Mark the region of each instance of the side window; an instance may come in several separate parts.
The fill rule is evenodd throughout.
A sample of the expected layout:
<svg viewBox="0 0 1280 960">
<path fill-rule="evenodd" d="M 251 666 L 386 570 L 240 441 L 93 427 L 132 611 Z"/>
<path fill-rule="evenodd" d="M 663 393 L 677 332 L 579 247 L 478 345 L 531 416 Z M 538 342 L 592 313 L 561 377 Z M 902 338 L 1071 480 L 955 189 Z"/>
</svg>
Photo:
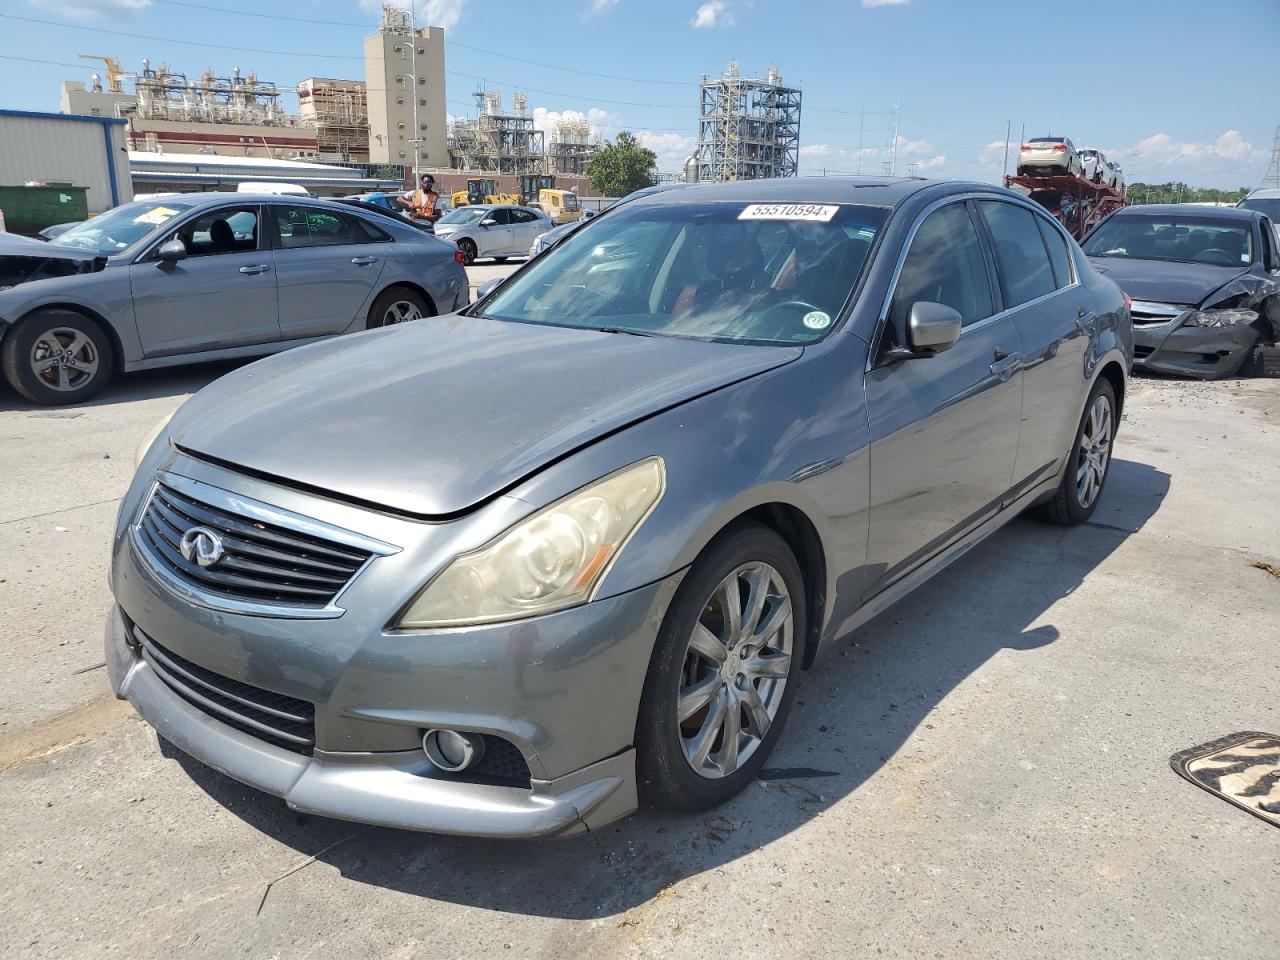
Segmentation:
<svg viewBox="0 0 1280 960">
<path fill-rule="evenodd" d="M 494 219 L 498 225 L 509 225 L 511 221 L 510 218 L 510 210 L 502 208 L 491 210 L 487 219 Z"/>
<path fill-rule="evenodd" d="M 276 212 L 280 246 L 285 249 L 359 243 L 355 236 L 356 229 L 350 217 L 330 211 L 301 206 L 297 207 L 277 206 Z"/>
<path fill-rule="evenodd" d="M 1039 228 L 1045 245 L 1048 250 L 1056 286 L 1060 289 L 1069 285 L 1073 282 L 1071 259 L 1065 239 L 1044 217 L 1035 216 L 1035 220 Z"/>
<path fill-rule="evenodd" d="M 183 241 L 190 257 L 197 257 L 257 250 L 259 241 L 258 218 L 258 206 L 249 206 L 236 208 L 224 208 L 204 213 L 177 230 L 177 237 Z"/>
<path fill-rule="evenodd" d="M 1270 220 L 1265 218 L 1259 221 L 1262 258 L 1262 263 L 1265 269 L 1269 271 L 1280 270 L 1280 254 L 1278 254 L 1276 245 L 1278 233 L 1275 227 Z"/>
<path fill-rule="evenodd" d="M 939 302 L 960 312 L 964 326 L 968 326 L 993 314 L 994 307 L 985 260 L 975 226 L 964 203 L 954 202 L 940 208 L 929 215 L 916 231 L 897 283 L 890 313 L 897 329 L 904 329 L 912 304 L 922 301 Z"/>
<path fill-rule="evenodd" d="M 1056 286 L 1045 243 L 1035 223 L 1035 215 L 1025 208 L 1006 202 L 981 200 L 976 203 L 982 212 L 992 235 L 1006 308 L 1013 308 L 1055 291 Z"/>
<path fill-rule="evenodd" d="M 531 222 L 536 218 L 530 212 L 522 210 L 512 210 L 510 213 L 512 222 L 516 224 L 523 224 Z"/>
<path fill-rule="evenodd" d="M 386 242 L 392 239 L 390 235 L 368 220 L 362 217 L 352 217 L 356 230 L 356 238 L 358 242 Z"/>
</svg>

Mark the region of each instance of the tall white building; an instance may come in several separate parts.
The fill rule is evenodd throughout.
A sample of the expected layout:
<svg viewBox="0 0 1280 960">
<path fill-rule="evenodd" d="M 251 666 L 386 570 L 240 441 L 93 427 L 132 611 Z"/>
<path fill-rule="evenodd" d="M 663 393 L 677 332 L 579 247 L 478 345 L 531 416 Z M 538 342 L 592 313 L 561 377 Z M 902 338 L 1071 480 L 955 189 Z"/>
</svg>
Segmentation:
<svg viewBox="0 0 1280 960">
<path fill-rule="evenodd" d="M 438 27 L 412 28 L 409 12 L 384 4 L 384 19 L 378 33 L 364 40 L 369 132 L 369 157 L 371 162 L 412 165 L 417 161 L 424 167 L 450 167 L 445 102 L 445 77 L 444 30 Z"/>
</svg>

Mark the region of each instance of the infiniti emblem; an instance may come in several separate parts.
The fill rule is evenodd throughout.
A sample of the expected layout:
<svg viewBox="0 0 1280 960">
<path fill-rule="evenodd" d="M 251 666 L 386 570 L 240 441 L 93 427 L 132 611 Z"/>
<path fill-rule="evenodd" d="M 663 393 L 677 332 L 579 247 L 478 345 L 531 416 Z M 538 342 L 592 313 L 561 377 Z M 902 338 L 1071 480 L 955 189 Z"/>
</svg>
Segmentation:
<svg viewBox="0 0 1280 960">
<path fill-rule="evenodd" d="M 180 543 L 181 554 L 186 560 L 195 562 L 202 568 L 212 566 L 224 556 L 225 550 L 222 540 L 218 533 L 207 527 L 197 526 L 189 529 L 183 534 Z"/>
</svg>

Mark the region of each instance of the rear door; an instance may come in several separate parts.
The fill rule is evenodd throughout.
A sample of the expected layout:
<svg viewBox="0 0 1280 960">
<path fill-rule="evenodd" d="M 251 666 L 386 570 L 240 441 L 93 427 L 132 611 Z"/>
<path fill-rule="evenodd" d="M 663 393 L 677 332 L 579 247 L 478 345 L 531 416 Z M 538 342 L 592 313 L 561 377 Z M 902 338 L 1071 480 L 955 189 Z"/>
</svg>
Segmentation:
<svg viewBox="0 0 1280 960">
<path fill-rule="evenodd" d="M 1014 473 L 1014 492 L 1027 488 L 1057 471 L 1072 442 L 1089 384 L 1085 378 L 1085 358 L 1098 323 L 1085 289 L 1079 283 L 1066 237 L 1057 226 L 1028 207 L 1002 200 L 975 200 L 990 241 L 999 274 L 999 295 L 1017 332 L 1021 346 L 1024 396 L 1018 455 Z"/>
<path fill-rule="evenodd" d="M 1015 462 L 1023 388 L 1017 366 L 1019 345 L 1012 318 L 999 312 L 987 259 L 973 214 L 963 200 L 951 200 L 927 215 L 914 232 L 889 305 L 888 330 L 902 330 L 913 303 L 925 300 L 950 305 L 962 315 L 962 332 L 955 346 L 936 355 L 875 366 L 866 374 L 865 385 L 871 435 L 869 561 L 871 571 L 866 597 L 885 589 L 1003 508 Z"/>
<path fill-rule="evenodd" d="M 199 212 L 163 236 L 163 240 L 181 239 L 187 249 L 187 258 L 170 264 L 162 263 L 155 254 L 158 243 L 129 267 L 135 319 L 143 351 L 147 357 L 160 357 L 276 341 L 280 336 L 276 282 L 271 255 L 260 225 L 263 210 L 256 204 L 224 206 Z"/>
<path fill-rule="evenodd" d="M 392 240 L 390 235 L 353 214 L 312 205 L 268 204 L 272 214 L 273 253 L 280 300 L 280 333 L 284 340 L 340 333 L 366 312 L 376 284 L 383 271 Z"/>
<path fill-rule="evenodd" d="M 514 209 L 510 211 L 512 223 L 512 251 L 519 254 L 527 253 L 537 235 L 543 232 L 543 221 L 531 211 L 519 209 Z"/>
</svg>

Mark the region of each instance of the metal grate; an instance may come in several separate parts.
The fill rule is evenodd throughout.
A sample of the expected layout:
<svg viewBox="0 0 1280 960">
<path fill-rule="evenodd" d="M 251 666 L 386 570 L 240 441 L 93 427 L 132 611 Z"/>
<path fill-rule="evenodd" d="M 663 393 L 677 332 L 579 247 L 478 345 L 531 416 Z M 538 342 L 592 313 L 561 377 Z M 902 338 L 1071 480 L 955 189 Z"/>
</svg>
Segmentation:
<svg viewBox="0 0 1280 960">
<path fill-rule="evenodd" d="M 460 774 L 461 780 L 470 777 L 487 778 L 509 785 L 528 787 L 530 783 L 530 771 L 526 760 L 517 747 L 507 740 L 491 735 L 485 735 L 485 751 L 479 763 Z"/>
<path fill-rule="evenodd" d="M 1135 326 L 1150 326 L 1167 324 L 1191 308 L 1174 304 L 1135 300 L 1132 301 L 1131 314 L 1132 321 Z"/>
<path fill-rule="evenodd" d="M 1135 344 L 1134 349 L 1134 355 L 1135 359 L 1144 359 L 1148 357 L 1154 352 L 1154 348 L 1149 346 Z"/>
<path fill-rule="evenodd" d="M 315 745 L 314 705 L 306 701 L 269 691 L 223 676 L 191 662 L 168 650 L 134 625 L 133 633 L 140 646 L 143 657 L 154 672 L 171 690 L 208 715 L 241 731 L 298 753 L 310 755 Z"/>
<path fill-rule="evenodd" d="M 204 591 L 230 599 L 307 608 L 326 608 L 372 555 L 369 551 L 338 544 L 232 512 L 178 491 L 159 481 L 136 529 L 153 556 L 167 571 Z M 183 556 L 181 545 L 183 535 L 196 526 L 214 531 L 221 540 L 223 554 L 207 567 Z"/>
</svg>

